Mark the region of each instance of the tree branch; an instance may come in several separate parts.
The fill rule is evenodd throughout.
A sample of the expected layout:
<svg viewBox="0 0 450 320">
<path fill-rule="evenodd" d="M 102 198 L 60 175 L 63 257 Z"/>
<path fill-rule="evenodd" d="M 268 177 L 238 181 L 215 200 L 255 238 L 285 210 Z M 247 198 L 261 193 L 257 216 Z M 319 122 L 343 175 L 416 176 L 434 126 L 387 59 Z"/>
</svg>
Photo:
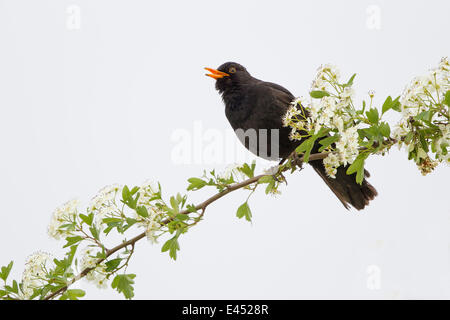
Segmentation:
<svg viewBox="0 0 450 320">
<path fill-rule="evenodd" d="M 256 176 L 230 186 L 227 189 L 212 196 L 201 203 L 195 206 L 195 210 L 202 210 L 203 213 L 209 205 L 230 193 L 237 190 L 241 189 L 254 183 L 257 183 L 260 178 L 267 176 L 271 176 L 274 174 L 264 173 Z M 136 242 L 140 240 L 146 236 L 145 231 L 135 237 L 116 246 L 106 251 L 105 258 L 102 258 L 97 261 L 96 266 L 97 266 L 118 251 L 130 245 L 134 246 Z M 43 299 L 46 300 L 50 300 L 63 293 L 69 288 L 69 286 L 86 276 L 89 272 L 96 268 L 94 267 L 85 269 L 65 286 L 50 294 Z M 303 157 L 297 157 L 294 151 L 289 158 L 295 166 L 301 167 L 303 163 Z M 311 154 L 309 157 L 309 161 L 314 161 L 326 158 L 329 152 Z M 277 175 L 290 169 L 290 166 L 286 165 L 279 165 Z M 161 222 L 162 225 L 165 225 L 172 221 L 172 219 L 166 219 Z M 179 213 L 182 214 L 188 214 L 192 211 L 184 210 Z"/>
</svg>

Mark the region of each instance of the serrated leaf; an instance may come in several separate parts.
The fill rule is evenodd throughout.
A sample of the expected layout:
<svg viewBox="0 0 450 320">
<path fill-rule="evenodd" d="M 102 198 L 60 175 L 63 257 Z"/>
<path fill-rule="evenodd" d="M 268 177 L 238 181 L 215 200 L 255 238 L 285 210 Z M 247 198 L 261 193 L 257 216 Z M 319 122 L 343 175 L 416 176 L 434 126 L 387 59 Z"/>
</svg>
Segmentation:
<svg viewBox="0 0 450 320">
<path fill-rule="evenodd" d="M 247 202 L 245 202 L 239 207 L 237 211 L 236 216 L 240 219 L 243 217 L 245 217 L 247 221 L 251 221 L 252 215 L 250 208 Z"/>
<path fill-rule="evenodd" d="M 247 177 L 252 178 L 253 178 L 254 174 L 255 162 L 254 164 L 253 162 L 251 167 L 246 163 L 244 163 L 244 165 L 240 167 L 239 168 L 238 170 L 245 174 Z"/>
<path fill-rule="evenodd" d="M 400 101 L 400 96 L 399 96 L 393 100 L 391 107 L 392 109 L 398 112 L 401 112 L 401 105 L 399 99 Z"/>
<path fill-rule="evenodd" d="M 89 226 L 91 226 L 93 221 L 93 215 L 92 213 L 88 215 L 80 214 L 79 215 L 79 216 L 83 222 L 87 224 Z"/>
<path fill-rule="evenodd" d="M 85 291 L 84 291 L 80 289 L 68 289 L 63 293 L 59 299 L 60 300 L 77 300 L 82 297 L 85 296 Z"/>
<path fill-rule="evenodd" d="M 384 137 L 389 138 L 390 136 L 390 128 L 389 124 L 385 122 L 381 122 L 379 126 L 379 130 Z"/>
<path fill-rule="evenodd" d="M 5 281 L 6 281 L 8 277 L 13 266 L 13 261 L 12 261 L 6 266 L 4 266 L 1 268 L 0 277 L 2 279 Z"/>
<path fill-rule="evenodd" d="M 188 191 L 191 190 L 198 190 L 202 188 L 207 185 L 207 182 L 199 178 L 192 177 L 194 178 L 189 178 L 188 181 L 190 184 L 187 189 Z"/>
<path fill-rule="evenodd" d="M 163 252 L 169 251 L 169 256 L 174 260 L 176 260 L 177 255 L 177 251 L 180 249 L 178 241 L 179 230 L 177 230 L 177 235 L 176 235 L 172 238 L 166 241 L 162 247 L 161 250 Z"/>
<path fill-rule="evenodd" d="M 366 115 L 370 123 L 375 124 L 377 124 L 379 120 L 379 116 L 378 109 L 374 108 L 371 108 L 370 110 L 366 112 Z"/>
<path fill-rule="evenodd" d="M 115 258 L 117 259 L 108 260 L 110 261 L 105 262 L 105 264 L 107 267 L 106 271 L 109 272 L 110 272 L 116 269 L 120 264 L 123 259 L 121 258 Z"/>
<path fill-rule="evenodd" d="M 134 295 L 134 289 L 133 287 L 134 281 L 133 279 L 137 276 L 134 274 L 123 274 L 121 275 L 117 275 L 113 280 L 111 284 L 112 288 L 117 290 L 119 293 L 123 293 L 126 299 L 131 299 Z"/>
</svg>

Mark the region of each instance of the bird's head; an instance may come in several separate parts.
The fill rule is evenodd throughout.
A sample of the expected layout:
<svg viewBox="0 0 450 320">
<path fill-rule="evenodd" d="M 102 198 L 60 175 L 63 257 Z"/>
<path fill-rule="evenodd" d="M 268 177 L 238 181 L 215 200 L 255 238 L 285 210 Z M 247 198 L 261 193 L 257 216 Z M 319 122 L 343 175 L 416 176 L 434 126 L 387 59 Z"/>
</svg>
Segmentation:
<svg viewBox="0 0 450 320">
<path fill-rule="evenodd" d="M 221 93 L 227 90 L 240 85 L 252 77 L 248 72 L 245 67 L 237 63 L 233 62 L 227 62 L 220 66 L 216 69 L 208 68 L 204 68 L 211 73 L 205 75 L 216 80 L 216 89 Z"/>
</svg>

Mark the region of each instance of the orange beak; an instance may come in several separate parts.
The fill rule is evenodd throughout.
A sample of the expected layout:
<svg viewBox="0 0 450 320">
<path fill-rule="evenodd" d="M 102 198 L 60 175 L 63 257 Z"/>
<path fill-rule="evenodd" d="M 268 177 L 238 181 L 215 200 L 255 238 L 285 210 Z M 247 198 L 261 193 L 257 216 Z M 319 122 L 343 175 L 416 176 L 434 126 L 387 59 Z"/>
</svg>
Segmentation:
<svg viewBox="0 0 450 320">
<path fill-rule="evenodd" d="M 230 75 L 224 72 L 222 72 L 218 70 L 210 68 L 203 68 L 210 72 L 212 73 L 210 74 L 205 74 L 205 75 L 217 80 L 218 79 L 220 79 L 224 77 L 230 76 Z"/>
</svg>

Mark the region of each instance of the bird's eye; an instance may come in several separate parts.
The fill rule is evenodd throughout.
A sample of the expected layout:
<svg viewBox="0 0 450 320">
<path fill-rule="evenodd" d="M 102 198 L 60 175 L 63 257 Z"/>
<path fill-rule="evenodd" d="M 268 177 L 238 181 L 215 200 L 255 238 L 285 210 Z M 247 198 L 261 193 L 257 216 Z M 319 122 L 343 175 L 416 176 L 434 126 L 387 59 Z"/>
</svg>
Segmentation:
<svg viewBox="0 0 450 320">
<path fill-rule="evenodd" d="M 229 69 L 229 73 L 235 73 L 236 71 L 235 67 L 230 67 Z"/>
</svg>

